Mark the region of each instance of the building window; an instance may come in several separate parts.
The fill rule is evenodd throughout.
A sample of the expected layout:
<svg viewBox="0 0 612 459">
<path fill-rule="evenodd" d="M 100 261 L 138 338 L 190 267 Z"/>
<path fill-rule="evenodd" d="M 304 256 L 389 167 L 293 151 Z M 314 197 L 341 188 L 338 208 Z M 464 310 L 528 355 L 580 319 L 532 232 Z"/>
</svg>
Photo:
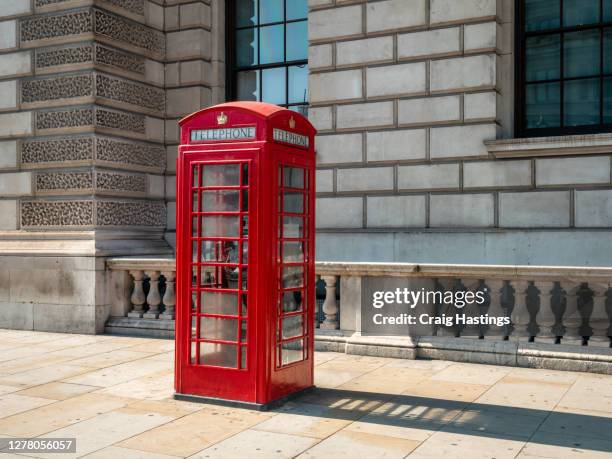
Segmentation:
<svg viewBox="0 0 612 459">
<path fill-rule="evenodd" d="M 308 103 L 308 68 L 307 64 L 308 50 L 307 16 L 308 0 L 233 0 L 228 2 L 228 39 L 229 77 L 228 86 L 230 99 L 262 101 L 287 107 L 306 115 Z"/>
<path fill-rule="evenodd" d="M 518 135 L 529 136 L 575 134 L 612 131 L 612 0 L 517 0 L 518 26 L 517 123 Z"/>
</svg>

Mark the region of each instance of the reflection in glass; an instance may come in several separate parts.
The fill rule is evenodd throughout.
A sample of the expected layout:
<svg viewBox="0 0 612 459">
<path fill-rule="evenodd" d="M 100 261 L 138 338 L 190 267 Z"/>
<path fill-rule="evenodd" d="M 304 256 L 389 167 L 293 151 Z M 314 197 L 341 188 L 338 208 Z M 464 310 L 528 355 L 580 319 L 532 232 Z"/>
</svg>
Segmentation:
<svg viewBox="0 0 612 459">
<path fill-rule="evenodd" d="M 192 237 L 197 237 L 197 217 L 194 217 L 193 216 L 191 226 L 192 224 Z M 194 256 L 198 256 L 195 254 L 194 252 Z M 195 258 L 194 259 L 194 261 L 197 261 Z"/>
<path fill-rule="evenodd" d="M 603 110 L 603 120 L 604 124 L 612 124 L 612 77 L 604 78 Z"/>
<path fill-rule="evenodd" d="M 208 165 L 203 168 L 203 187 L 220 186 L 239 186 L 239 165 L 229 164 L 224 164 L 222 165 Z"/>
<path fill-rule="evenodd" d="M 204 216 L 202 219 L 202 237 L 238 237 L 239 231 L 239 218 L 231 216 Z"/>
<path fill-rule="evenodd" d="M 303 217 L 283 217 L 283 229 L 282 238 L 304 238 L 304 221 Z"/>
<path fill-rule="evenodd" d="M 231 368 L 237 368 L 237 354 L 236 345 L 212 343 L 200 343 L 200 364 Z"/>
<path fill-rule="evenodd" d="M 232 315 L 236 315 L 238 307 L 238 297 L 237 293 L 216 292 L 208 291 L 203 291 L 201 294 L 201 313 L 209 314 Z"/>
<path fill-rule="evenodd" d="M 258 64 L 258 52 L 257 31 L 256 27 L 251 29 L 242 29 L 236 31 L 236 48 L 235 52 L 236 64 L 239 67 L 244 67 Z"/>
<path fill-rule="evenodd" d="M 600 73 L 600 32 L 596 29 L 587 31 L 568 33 L 564 35 L 564 75 L 566 78 L 595 75 Z"/>
<path fill-rule="evenodd" d="M 202 191 L 202 212 L 237 212 L 239 209 L 239 192 L 231 190 L 217 190 L 213 191 Z"/>
<path fill-rule="evenodd" d="M 284 262 L 304 262 L 304 243 L 300 241 L 301 242 L 283 242 L 282 247 L 282 256 Z"/>
<path fill-rule="evenodd" d="M 246 369 L 247 367 L 247 348 L 246 346 L 242 346 L 241 349 L 241 357 L 240 368 L 242 369 Z"/>
<path fill-rule="evenodd" d="M 299 192 L 283 192 L 283 211 L 290 213 L 304 213 L 304 194 Z"/>
<path fill-rule="evenodd" d="M 306 20 L 294 23 L 288 23 L 286 26 L 287 35 L 286 39 L 287 45 L 287 53 L 286 60 L 288 61 L 303 60 L 308 60 L 308 28 Z"/>
<path fill-rule="evenodd" d="M 284 15 L 284 0 L 260 0 L 260 24 L 264 24 L 283 21 Z M 289 0 L 290 3 L 295 0 Z"/>
<path fill-rule="evenodd" d="M 301 310 L 303 302 L 303 291 L 299 290 L 293 291 L 283 292 L 282 297 L 282 302 L 283 312 L 296 312 Z"/>
<path fill-rule="evenodd" d="M 525 0 L 525 31 L 531 31 L 558 28 L 560 25 L 560 0 Z"/>
<path fill-rule="evenodd" d="M 297 188 L 304 189 L 304 169 L 284 166 L 283 169 L 283 186 L 291 188 Z"/>
<path fill-rule="evenodd" d="M 211 288 L 234 289 L 238 289 L 238 268 L 229 266 L 217 267 L 219 266 L 204 266 L 201 268 L 200 279 L 200 286 Z"/>
<path fill-rule="evenodd" d="M 308 0 L 287 0 L 287 20 L 307 19 L 308 11 Z"/>
<path fill-rule="evenodd" d="M 237 100 L 256 101 L 260 99 L 260 72 L 256 69 L 251 71 L 242 71 L 237 73 Z"/>
<path fill-rule="evenodd" d="M 303 266 L 285 266 L 282 270 L 282 284 L 283 288 L 302 287 L 303 285 L 304 270 Z"/>
<path fill-rule="evenodd" d="M 282 319 L 282 338 L 285 339 L 301 336 L 302 334 L 303 315 L 298 315 L 297 316 L 293 316 Z"/>
<path fill-rule="evenodd" d="M 194 212 L 198 212 L 198 196 L 197 192 L 193 192 L 192 195 L 192 211 Z"/>
<path fill-rule="evenodd" d="M 564 26 L 572 26 L 590 24 L 600 21 L 600 0 L 564 0 L 563 9 L 563 22 Z"/>
<path fill-rule="evenodd" d="M 239 27 L 252 26 L 257 24 L 257 0 L 236 0 L 236 26 Z"/>
<path fill-rule="evenodd" d="M 564 84 L 564 124 L 567 126 L 577 126 L 599 124 L 600 89 L 599 78 L 567 81 Z"/>
<path fill-rule="evenodd" d="M 211 317 L 200 317 L 200 338 L 207 339 L 229 341 L 237 341 L 238 336 L 237 319 L 231 319 Z"/>
<path fill-rule="evenodd" d="M 281 365 L 287 365 L 291 363 L 303 360 L 304 339 L 300 339 L 280 344 L 282 345 L 280 347 L 281 361 Z"/>
<path fill-rule="evenodd" d="M 532 84 L 526 86 L 526 128 L 548 128 L 560 126 L 560 83 Z"/>
<path fill-rule="evenodd" d="M 286 71 L 284 67 L 280 67 L 278 68 L 274 68 L 262 70 L 262 101 L 274 104 L 286 104 L 286 82 L 285 75 Z"/>
<path fill-rule="evenodd" d="M 241 330 L 240 339 L 241 343 L 246 343 L 247 341 L 247 321 L 243 320 L 241 322 Z"/>
<path fill-rule="evenodd" d="M 194 166 L 192 176 L 193 174 L 193 179 L 192 186 L 194 187 L 198 187 L 199 185 L 199 179 L 198 170 L 198 166 Z"/>
<path fill-rule="evenodd" d="M 301 66 L 295 66 L 289 67 L 289 103 L 299 103 L 308 102 L 308 65 L 303 65 Z"/>
<path fill-rule="evenodd" d="M 560 78 L 560 52 L 561 48 L 560 41 L 560 35 L 531 37 L 526 40 L 526 81 L 537 81 Z"/>
<path fill-rule="evenodd" d="M 248 190 L 244 189 L 243 191 L 242 189 L 242 202 L 241 211 L 244 212 L 248 211 Z"/>
<path fill-rule="evenodd" d="M 604 46 L 603 51 L 604 55 L 603 59 L 604 65 L 604 73 L 608 74 L 612 73 L 612 28 L 604 29 Z M 611 0 L 611 4 L 612 4 L 612 0 Z"/>
<path fill-rule="evenodd" d="M 196 343 L 192 342 L 190 348 L 190 363 L 192 364 L 196 364 L 197 362 L 197 352 Z"/>
<path fill-rule="evenodd" d="M 260 27 L 260 40 L 261 44 L 260 55 L 260 64 L 267 64 L 281 62 L 284 60 L 285 51 L 284 46 L 284 36 L 283 38 L 284 29 L 284 25 L 276 25 L 272 26 Z"/>
<path fill-rule="evenodd" d="M 242 268 L 241 279 L 242 284 L 241 289 L 243 290 L 247 290 L 248 288 L 248 273 L 247 268 Z"/>
<path fill-rule="evenodd" d="M 242 294 L 241 305 L 241 316 L 246 317 L 248 314 L 248 299 L 247 294 Z"/>
<path fill-rule="evenodd" d="M 192 316 L 191 319 L 191 336 L 192 338 L 196 338 L 197 336 L 197 318 L 196 316 Z"/>
<path fill-rule="evenodd" d="M 191 309 L 192 313 L 195 313 L 197 308 L 197 292 L 192 292 L 191 305 Z"/>
<path fill-rule="evenodd" d="M 242 244 L 242 262 L 243 264 L 247 264 L 248 262 L 248 241 L 243 241 Z"/>
<path fill-rule="evenodd" d="M 612 0 L 603 0 L 603 21 L 606 22 L 612 22 Z"/>
<path fill-rule="evenodd" d="M 238 263 L 238 241 L 202 241 L 201 250 L 201 260 L 205 262 L 232 263 Z"/>
</svg>

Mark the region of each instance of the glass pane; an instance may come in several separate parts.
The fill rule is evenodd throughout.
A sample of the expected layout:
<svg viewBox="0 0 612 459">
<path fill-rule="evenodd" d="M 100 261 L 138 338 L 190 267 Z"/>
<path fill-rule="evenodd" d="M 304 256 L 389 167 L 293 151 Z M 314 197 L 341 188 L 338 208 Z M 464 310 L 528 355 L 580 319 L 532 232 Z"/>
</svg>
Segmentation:
<svg viewBox="0 0 612 459">
<path fill-rule="evenodd" d="M 192 195 L 192 210 L 193 212 L 197 212 L 198 210 L 198 197 L 197 192 L 193 192 Z"/>
<path fill-rule="evenodd" d="M 564 86 L 564 122 L 565 126 L 577 126 L 599 124 L 600 120 L 600 81 L 598 77 L 594 79 L 567 81 Z"/>
<path fill-rule="evenodd" d="M 202 291 L 201 294 L 201 313 L 227 315 L 237 315 L 238 303 L 238 294 L 236 293 Z"/>
<path fill-rule="evenodd" d="M 285 187 L 296 188 L 304 189 L 304 169 L 291 167 L 283 167 L 283 182 Z"/>
<path fill-rule="evenodd" d="M 525 30 L 528 31 L 540 30 L 556 28 L 560 27 L 560 0 L 525 0 Z"/>
<path fill-rule="evenodd" d="M 603 48 L 604 56 L 604 73 L 612 73 L 612 28 L 608 28 L 604 30 L 604 50 Z"/>
<path fill-rule="evenodd" d="M 247 290 L 248 288 L 248 273 L 246 268 L 243 268 L 242 271 L 242 279 L 241 277 L 242 284 L 241 289 L 243 290 Z"/>
<path fill-rule="evenodd" d="M 190 348 L 190 363 L 192 364 L 196 364 L 197 358 L 197 352 L 196 343 L 193 343 L 192 341 Z"/>
<path fill-rule="evenodd" d="M 241 338 L 240 339 L 242 343 L 246 343 L 247 341 L 247 321 L 243 320 L 242 322 L 241 320 L 241 335 L 240 333 Z"/>
<path fill-rule="evenodd" d="M 283 262 L 304 262 L 304 242 L 284 242 L 282 248 Z"/>
<path fill-rule="evenodd" d="M 194 166 L 192 176 L 193 174 L 193 181 L 192 186 L 194 187 L 198 187 L 199 185 L 199 179 L 198 170 L 198 166 Z"/>
<path fill-rule="evenodd" d="M 604 16 L 603 21 L 606 22 L 611 22 L 612 20 L 612 0 L 604 0 L 603 6 L 604 10 L 603 15 Z"/>
<path fill-rule="evenodd" d="M 289 67 L 289 103 L 297 103 L 308 102 L 308 66 L 304 65 L 302 66 L 295 66 Z"/>
<path fill-rule="evenodd" d="M 201 258 L 203 262 L 236 263 L 238 263 L 238 241 L 202 241 L 201 252 Z"/>
<path fill-rule="evenodd" d="M 193 287 L 197 287 L 197 279 L 198 267 L 196 266 L 192 266 L 192 274 L 191 272 L 192 278 L 192 285 Z"/>
<path fill-rule="evenodd" d="M 303 360 L 303 356 L 304 340 L 301 339 L 281 344 L 280 348 L 281 356 L 281 365 L 286 365 L 295 362 Z"/>
<path fill-rule="evenodd" d="M 192 316 L 191 319 L 191 336 L 192 338 L 196 338 L 197 330 L 196 325 L 197 327 L 197 318 L 196 316 Z"/>
<path fill-rule="evenodd" d="M 243 264 L 247 264 L 248 262 L 248 243 L 247 241 L 243 241 L 242 254 L 242 262 Z"/>
<path fill-rule="evenodd" d="M 217 190 L 213 191 L 206 191 L 202 192 L 202 212 L 237 212 L 239 209 L 239 191 L 223 190 Z"/>
<path fill-rule="evenodd" d="M 282 276 L 282 284 L 283 288 L 299 287 L 303 287 L 304 267 L 302 266 L 287 266 L 283 267 Z"/>
<path fill-rule="evenodd" d="M 203 187 L 218 186 L 239 186 L 239 165 L 208 165 L 203 168 Z"/>
<path fill-rule="evenodd" d="M 197 294 L 196 292 L 192 292 L 191 307 L 191 311 L 194 312 L 196 311 L 197 307 Z"/>
<path fill-rule="evenodd" d="M 564 26 L 572 26 L 588 24 L 599 22 L 600 12 L 600 0 L 564 0 L 563 11 L 563 22 Z"/>
<path fill-rule="evenodd" d="M 223 367 L 233 368 L 237 368 L 237 354 L 236 345 L 211 343 L 200 343 L 200 364 Z"/>
<path fill-rule="evenodd" d="M 301 310 L 303 301 L 303 291 L 291 291 L 289 292 L 283 292 L 282 297 L 282 302 L 283 312 L 295 312 Z"/>
<path fill-rule="evenodd" d="M 301 217 L 283 217 L 283 232 L 282 237 L 287 238 L 304 238 L 304 219 Z"/>
<path fill-rule="evenodd" d="M 612 78 L 604 78 L 604 105 L 603 109 L 604 111 L 603 116 L 603 120 L 604 124 L 612 124 Z"/>
<path fill-rule="evenodd" d="M 242 217 L 242 238 L 247 238 L 248 236 L 248 218 L 246 215 Z"/>
<path fill-rule="evenodd" d="M 202 218 L 202 237 L 238 237 L 239 231 L 239 218 L 231 216 L 206 216 Z"/>
<path fill-rule="evenodd" d="M 284 0 L 260 0 L 260 24 L 264 24 L 274 22 L 278 22 L 283 21 L 284 17 Z"/>
<path fill-rule="evenodd" d="M 303 316 L 299 315 L 297 316 L 287 317 L 282 320 L 282 338 L 285 339 L 301 336 L 302 332 Z"/>
<path fill-rule="evenodd" d="M 240 368 L 245 369 L 247 368 L 247 347 L 243 346 L 241 348 L 241 359 Z"/>
<path fill-rule="evenodd" d="M 236 27 L 252 26 L 257 24 L 257 0 L 236 0 Z"/>
<path fill-rule="evenodd" d="M 237 319 L 230 319 L 210 317 L 200 317 L 200 337 L 204 339 L 209 339 L 229 341 L 237 341 L 238 330 L 237 329 L 238 323 Z"/>
<path fill-rule="evenodd" d="M 284 29 L 284 25 L 277 25 L 273 26 L 260 27 L 260 40 L 261 44 L 260 55 L 260 60 L 261 64 L 275 63 L 284 61 L 284 36 L 283 38 Z"/>
<path fill-rule="evenodd" d="M 258 101 L 260 97 L 260 80 L 259 76 L 260 74 L 258 70 L 251 71 L 237 72 L 237 100 Z"/>
<path fill-rule="evenodd" d="M 526 40 L 526 81 L 537 81 L 560 78 L 560 35 L 547 36 L 531 37 Z"/>
<path fill-rule="evenodd" d="M 286 104 L 286 71 L 284 67 L 277 68 L 267 69 L 262 71 L 262 101 L 275 104 Z"/>
<path fill-rule="evenodd" d="M 238 268 L 227 266 L 222 267 L 214 266 L 204 266 L 201 268 L 200 279 L 200 285 L 206 287 L 211 288 L 238 289 Z"/>
<path fill-rule="evenodd" d="M 308 0 L 286 0 L 287 16 L 287 20 L 294 20 L 298 19 L 307 18 L 308 10 Z"/>
<path fill-rule="evenodd" d="M 286 61 L 303 60 L 308 60 L 308 29 L 306 20 L 294 23 L 287 23 L 287 54 Z"/>
<path fill-rule="evenodd" d="M 595 75 L 600 73 L 600 32 L 596 29 L 587 31 L 568 33 L 564 37 L 564 75 L 566 78 Z"/>
<path fill-rule="evenodd" d="M 248 314 L 248 301 L 247 294 L 242 294 L 241 307 L 241 316 L 246 317 Z"/>
<path fill-rule="evenodd" d="M 236 65 L 239 67 L 243 67 L 257 65 L 258 61 L 257 29 L 244 29 L 236 31 Z"/>
<path fill-rule="evenodd" d="M 284 192 L 283 197 L 284 203 L 283 211 L 291 213 L 303 213 L 304 209 L 304 205 L 303 201 L 304 199 L 304 194 L 299 192 Z"/>
<path fill-rule="evenodd" d="M 560 126 L 560 83 L 547 83 L 541 84 L 526 85 L 526 127 L 530 129 L 535 128 L 548 128 Z"/>
</svg>

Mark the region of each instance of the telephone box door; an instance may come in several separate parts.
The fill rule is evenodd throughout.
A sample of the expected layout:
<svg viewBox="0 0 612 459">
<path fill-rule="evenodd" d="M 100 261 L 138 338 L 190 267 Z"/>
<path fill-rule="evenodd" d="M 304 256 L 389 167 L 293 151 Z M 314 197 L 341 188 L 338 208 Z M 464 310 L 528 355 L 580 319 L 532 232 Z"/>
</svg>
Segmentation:
<svg viewBox="0 0 612 459">
<path fill-rule="evenodd" d="M 181 240 L 176 242 L 183 245 L 182 253 L 188 259 L 179 264 L 183 271 L 178 274 L 182 294 L 188 295 L 183 304 L 191 304 L 191 309 L 184 308 L 180 313 L 190 315 L 179 322 L 189 330 L 181 330 L 184 363 L 178 366 L 183 374 L 177 378 L 180 392 L 188 394 L 199 393 L 204 389 L 214 397 L 230 399 L 256 399 L 255 350 L 254 300 L 255 270 L 248 268 L 256 256 L 255 244 L 249 244 L 251 229 L 256 227 L 255 196 L 255 156 L 258 150 L 242 150 L 233 153 L 231 160 L 224 159 L 228 152 L 193 153 L 185 156 L 180 164 L 182 176 L 189 179 L 182 182 L 183 199 L 179 204 L 183 228 Z"/>
</svg>

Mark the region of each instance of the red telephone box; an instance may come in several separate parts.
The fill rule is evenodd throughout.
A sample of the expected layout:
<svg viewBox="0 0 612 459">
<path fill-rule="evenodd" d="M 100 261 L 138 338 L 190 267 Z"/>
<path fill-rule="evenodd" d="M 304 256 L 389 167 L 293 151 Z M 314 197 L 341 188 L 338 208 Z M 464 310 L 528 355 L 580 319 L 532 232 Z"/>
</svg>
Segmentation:
<svg viewBox="0 0 612 459">
<path fill-rule="evenodd" d="M 273 105 L 255 102 L 239 102 L 217 105 L 189 115 L 180 121 L 181 132 L 177 172 L 177 294 L 175 383 L 176 398 L 248 405 L 257 408 L 265 408 L 313 386 L 314 305 L 315 301 L 314 240 L 315 168 L 314 140 L 315 130 L 306 118 L 295 112 Z"/>
</svg>

